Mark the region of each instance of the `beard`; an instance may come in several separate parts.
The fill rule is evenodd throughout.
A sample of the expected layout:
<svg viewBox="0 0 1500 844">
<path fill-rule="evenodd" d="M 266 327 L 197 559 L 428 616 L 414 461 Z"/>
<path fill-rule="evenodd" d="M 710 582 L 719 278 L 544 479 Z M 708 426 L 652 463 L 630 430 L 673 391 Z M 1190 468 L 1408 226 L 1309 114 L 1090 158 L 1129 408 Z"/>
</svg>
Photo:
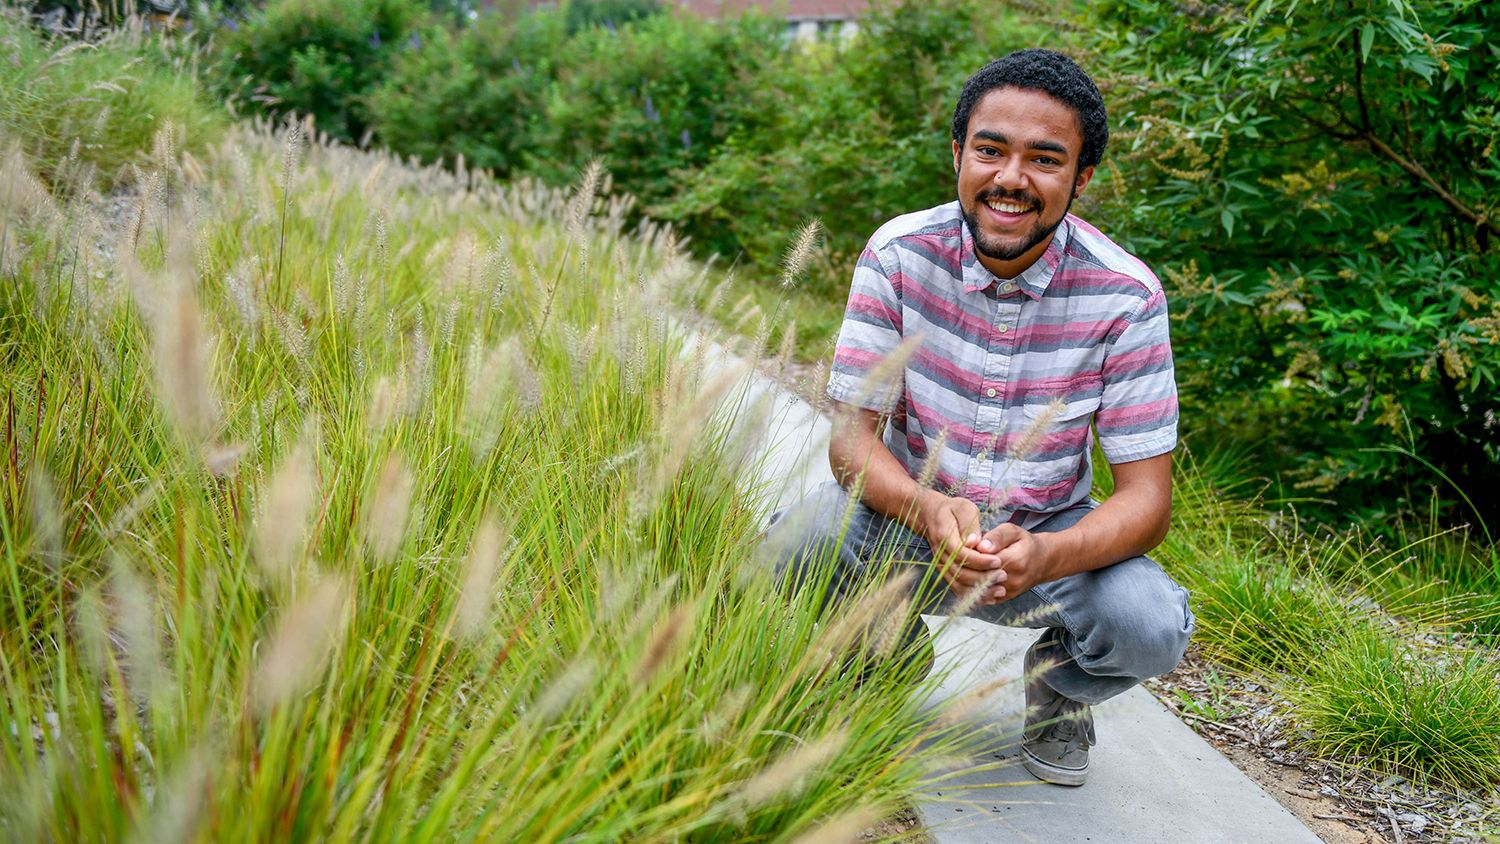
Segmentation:
<svg viewBox="0 0 1500 844">
<path fill-rule="evenodd" d="M 1073 198 L 1070 193 L 1065 213 L 1049 225 L 1042 220 L 1044 208 L 1039 198 L 1023 191 L 1011 192 L 988 188 L 976 197 L 976 205 L 993 199 L 1013 202 L 1030 206 L 1037 214 L 1037 223 L 1018 240 L 1009 244 L 989 237 L 982 232 L 970 208 L 964 205 L 960 196 L 960 210 L 979 254 L 992 259 L 1004 261 L 1015 260 L 1052 235 L 1070 210 Z"/>
</svg>

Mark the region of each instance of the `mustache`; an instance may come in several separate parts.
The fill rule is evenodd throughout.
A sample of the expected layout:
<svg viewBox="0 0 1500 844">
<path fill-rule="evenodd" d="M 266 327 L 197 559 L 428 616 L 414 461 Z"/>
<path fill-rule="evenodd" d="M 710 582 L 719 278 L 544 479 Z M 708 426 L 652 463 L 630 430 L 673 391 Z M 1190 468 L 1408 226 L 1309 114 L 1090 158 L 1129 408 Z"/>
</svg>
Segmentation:
<svg viewBox="0 0 1500 844">
<path fill-rule="evenodd" d="M 1025 205 L 1033 209 L 1040 209 L 1042 204 L 1040 199 L 1024 191 L 1017 191 L 1013 192 L 995 188 L 986 188 L 978 196 L 979 201 L 986 202 L 993 200 L 1005 201 Z"/>
</svg>

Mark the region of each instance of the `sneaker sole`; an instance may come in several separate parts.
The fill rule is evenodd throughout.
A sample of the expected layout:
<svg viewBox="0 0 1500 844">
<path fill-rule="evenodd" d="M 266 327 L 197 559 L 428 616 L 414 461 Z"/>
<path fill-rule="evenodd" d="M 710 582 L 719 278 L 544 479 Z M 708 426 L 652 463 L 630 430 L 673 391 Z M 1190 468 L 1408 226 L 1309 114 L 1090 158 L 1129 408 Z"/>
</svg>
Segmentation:
<svg viewBox="0 0 1500 844">
<path fill-rule="evenodd" d="M 1085 784 L 1088 771 L 1087 765 L 1081 768 L 1065 768 L 1047 762 L 1037 757 L 1027 748 L 1022 746 L 1022 761 L 1024 768 L 1039 780 L 1054 784 L 1073 787 Z"/>
</svg>

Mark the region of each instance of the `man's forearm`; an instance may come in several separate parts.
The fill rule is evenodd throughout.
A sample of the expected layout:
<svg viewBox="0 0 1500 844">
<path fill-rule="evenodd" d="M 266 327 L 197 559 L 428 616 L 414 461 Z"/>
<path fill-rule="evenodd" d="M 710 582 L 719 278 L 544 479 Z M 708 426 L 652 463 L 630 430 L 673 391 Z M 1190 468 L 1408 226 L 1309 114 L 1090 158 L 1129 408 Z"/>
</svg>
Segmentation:
<svg viewBox="0 0 1500 844">
<path fill-rule="evenodd" d="M 844 418 L 836 421 L 829 449 L 830 466 L 837 481 L 847 489 L 853 489 L 857 481 L 861 486 L 861 500 L 872 510 L 893 519 L 914 530 L 921 530 L 917 520 L 922 497 L 939 494 L 921 487 L 885 445 L 878 434 L 873 414 L 845 407 Z"/>
<path fill-rule="evenodd" d="M 1053 571 L 1056 577 L 1097 569 L 1148 552 L 1163 540 L 1170 524 L 1171 496 L 1169 481 L 1166 485 L 1155 483 L 1132 483 L 1117 487 L 1116 492 L 1076 524 L 1064 531 L 1038 535 L 1046 544 L 1054 562 Z"/>
</svg>

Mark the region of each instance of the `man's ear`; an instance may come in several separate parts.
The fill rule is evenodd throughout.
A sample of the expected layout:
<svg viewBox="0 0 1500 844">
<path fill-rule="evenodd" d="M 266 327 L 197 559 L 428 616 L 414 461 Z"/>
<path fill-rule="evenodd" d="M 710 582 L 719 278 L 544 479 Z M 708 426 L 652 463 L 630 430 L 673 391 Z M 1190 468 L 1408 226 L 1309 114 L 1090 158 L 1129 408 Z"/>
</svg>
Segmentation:
<svg viewBox="0 0 1500 844">
<path fill-rule="evenodd" d="M 960 168 L 961 154 L 962 150 L 958 141 L 954 140 L 952 144 L 953 163 L 955 174 L 959 174 Z"/>
<path fill-rule="evenodd" d="M 1095 171 L 1094 167 L 1090 166 L 1085 168 L 1080 169 L 1076 178 L 1073 196 L 1075 200 L 1080 198 L 1086 186 L 1090 182 Z"/>
</svg>

